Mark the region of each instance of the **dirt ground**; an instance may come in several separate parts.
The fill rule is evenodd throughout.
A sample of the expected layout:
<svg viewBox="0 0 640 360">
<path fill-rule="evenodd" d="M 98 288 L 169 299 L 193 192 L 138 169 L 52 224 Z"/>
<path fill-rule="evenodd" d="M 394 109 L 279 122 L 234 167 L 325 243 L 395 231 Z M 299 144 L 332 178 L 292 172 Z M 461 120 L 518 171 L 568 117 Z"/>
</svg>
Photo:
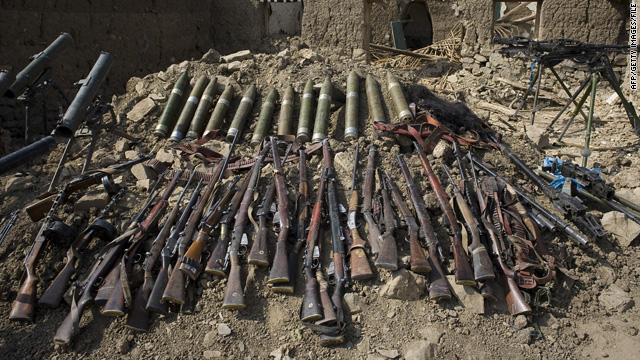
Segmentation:
<svg viewBox="0 0 640 360">
<path fill-rule="evenodd" d="M 634 358 L 640 351 L 638 337 L 639 310 L 632 302 L 639 296 L 640 252 L 634 243 L 625 247 L 612 235 L 580 249 L 561 233 L 543 233 L 546 246 L 579 280 L 572 285 L 559 275 L 553 285 L 551 303 L 547 308 L 537 308 L 525 320 L 511 317 L 502 302 L 485 304 L 484 314 L 474 314 L 455 298 L 437 304 L 422 297 L 415 301 L 389 299 L 380 295 L 381 289 L 395 274 L 379 269 L 374 280 L 352 283 L 347 292 L 356 295 L 361 304 L 347 316 L 344 345 L 325 349 L 318 345 L 318 335 L 301 325 L 298 314 L 305 284 L 299 275 L 294 295 L 277 295 L 267 286 L 268 270 L 243 264 L 247 309 L 238 312 L 221 309 L 227 279 L 203 275 L 197 283 L 197 310 L 189 316 L 173 312 L 166 317 L 153 315 L 148 333 L 136 333 L 124 328 L 125 317 L 107 318 L 94 305 L 83 315 L 81 331 L 68 349 L 57 348 L 52 341 L 56 330 L 69 311 L 68 303 L 54 309 L 37 309 L 33 324 L 10 322 L 7 318 L 23 277 L 22 261 L 40 227 L 22 213 L 0 250 L 0 354 L 2 358 L 53 359 L 152 358 L 298 358 L 302 359 L 335 358 L 379 359 L 390 358 L 474 359 L 505 358 L 537 359 Z M 451 100 L 461 100 L 503 135 L 506 144 L 532 168 L 539 166 L 545 156 L 556 156 L 580 162 L 580 146 L 554 146 L 542 150 L 532 143 L 523 129 L 529 124 L 530 102 L 516 120 L 475 106 L 482 100 L 506 106 L 516 92 L 496 80 L 491 72 L 474 75 L 453 64 L 435 76 L 429 65 L 413 69 L 393 69 L 387 64 L 367 65 L 330 53 L 311 60 L 306 45 L 294 37 L 291 41 L 278 40 L 273 46 L 280 51 L 273 54 L 254 54 L 252 59 L 242 61 L 237 70 L 218 62 L 215 53 L 206 54 L 203 60 L 172 65 L 166 71 L 129 80 L 126 93 L 116 96 L 112 102 L 117 113 L 126 115 L 138 102 L 151 96 L 157 105 L 139 121 L 127 120 L 124 130 L 144 139 L 133 147 L 109 132 L 100 137 L 94 159 L 94 168 L 118 164 L 137 153 L 170 148 L 167 140 L 156 141 L 152 133 L 171 89 L 181 70 L 188 68 L 192 83 L 201 73 L 217 77 L 219 83 L 236 86 L 236 94 L 254 82 L 260 91 L 249 122 L 251 129 L 245 130 L 235 154 L 250 159 L 256 151 L 249 144 L 262 99 L 273 86 L 282 94 L 290 83 L 296 90 L 294 122 L 298 115 L 301 90 L 309 77 L 318 85 L 327 74 L 344 90 L 348 73 L 354 69 L 360 76 L 359 156 L 357 178 L 364 179 L 367 145 L 374 143 L 378 150 L 376 165 L 389 172 L 408 200 L 404 182 L 395 160 L 395 153 L 403 153 L 425 199 L 443 249 L 448 249 L 451 242 L 441 222 L 441 211 L 413 149 L 377 132 L 371 124 L 364 94 L 364 77 L 371 72 L 381 85 L 388 119 L 396 116 L 384 81 L 386 70 L 392 70 L 403 84 L 420 84 Z M 638 143 L 620 106 L 603 102 L 612 91 L 603 87 L 597 102 L 591 145 L 598 148 L 590 158 L 590 167 L 597 161 L 607 179 L 620 191 L 640 186 Z M 65 146 L 61 145 L 48 156 L 0 178 L 0 214 L 3 218 L 27 205 L 46 190 Z M 115 179 L 129 190 L 108 219 L 120 230 L 145 201 L 147 192 L 129 171 L 116 175 Z M 43 250 L 36 269 L 40 279 L 38 295 L 44 291 L 62 267 L 68 244 L 48 244 Z M 498 151 L 473 150 L 550 209 L 548 200 Z M 356 142 L 344 142 L 344 106 L 334 101 L 329 132 L 333 153 L 352 159 Z M 83 193 L 73 195 L 56 215 L 79 231 L 96 216 L 98 209 L 74 214 L 73 205 Z M 81 138 L 73 149 L 73 159 L 67 163 L 61 184 L 79 175 L 88 138 Z M 341 201 L 345 205 L 350 183 L 352 161 L 336 162 Z M 321 155 L 315 153 L 307 160 L 310 182 L 310 199 L 314 199 L 322 166 Z M 632 301 L 624 310 L 608 306 L 602 297 L 615 288 Z M 535 127 L 544 128 L 563 105 L 553 102 L 537 114 Z M 285 165 L 290 201 L 297 195 L 297 162 Z M 578 117 L 564 142 L 583 144 L 584 121 Z M 444 185 L 447 181 L 439 166 L 443 162 L 454 168 L 451 154 L 429 159 Z M 78 268 L 85 272 L 101 243 L 93 242 Z M 399 256 L 409 255 L 409 244 L 401 240 L 404 229 L 398 235 Z M 453 273 L 453 257 L 445 250 L 446 272 Z M 219 150 L 229 148 L 222 141 L 212 140 L 208 146 Z M 269 179 L 263 175 L 257 188 L 261 197 Z M 141 281 L 139 263 L 134 270 L 134 284 Z M 175 156 L 173 167 L 190 162 Z M 275 247 L 275 234 L 270 233 L 270 254 Z M 409 350 L 426 347 L 418 358 Z M 12 138 L 10 148 L 17 149 L 21 140 Z M 233 114 L 240 98 L 238 94 L 229 113 Z M 228 114 L 222 128 L 227 129 L 231 118 Z M 603 208 L 592 211 L 601 217 Z M 323 241 L 328 244 L 331 238 L 327 233 Z M 224 333 L 225 324 L 232 332 Z M 97 186 L 88 191 L 100 192 Z"/>
</svg>

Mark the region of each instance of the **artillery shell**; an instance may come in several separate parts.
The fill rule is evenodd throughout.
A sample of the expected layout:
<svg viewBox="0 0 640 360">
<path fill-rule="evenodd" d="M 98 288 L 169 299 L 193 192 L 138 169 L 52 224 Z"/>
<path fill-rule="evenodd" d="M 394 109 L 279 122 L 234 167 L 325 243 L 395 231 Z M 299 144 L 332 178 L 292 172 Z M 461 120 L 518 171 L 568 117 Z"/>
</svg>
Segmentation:
<svg viewBox="0 0 640 360">
<path fill-rule="evenodd" d="M 402 90 L 401 85 L 396 78 L 391 72 L 387 71 L 387 77 L 388 89 L 392 98 L 393 103 L 394 103 L 398 118 L 403 122 L 410 122 L 414 120 L 413 115 L 409 109 L 408 105 Z"/>
<path fill-rule="evenodd" d="M 275 104 L 278 97 L 278 93 L 276 89 L 272 89 L 266 98 L 263 104 L 259 118 L 258 122 L 256 125 L 253 136 L 251 141 L 251 145 L 255 146 L 261 143 L 266 135 L 271 124 L 272 119 L 275 108 Z"/>
<path fill-rule="evenodd" d="M 378 86 L 377 82 L 372 74 L 368 74 L 366 78 L 366 89 L 367 99 L 369 110 L 369 116 L 372 118 L 374 123 L 386 123 L 385 115 L 382 104 L 382 98 Z"/>
<path fill-rule="evenodd" d="M 359 94 L 359 75 L 354 71 L 349 74 L 347 81 L 347 92 L 346 99 L 345 122 L 345 129 L 344 136 L 346 141 L 350 141 L 357 138 L 358 134 L 357 126 L 358 122 Z"/>
<path fill-rule="evenodd" d="M 213 111 L 205 130 L 205 135 L 210 131 L 219 129 L 223 121 L 229 107 L 230 103 L 233 99 L 235 95 L 234 88 L 231 86 L 227 86 L 221 95 L 216 104 Z"/>
<path fill-rule="evenodd" d="M 301 102 L 301 107 L 300 111 L 298 129 L 296 138 L 299 143 L 303 143 L 309 140 L 311 120 L 312 115 L 313 111 L 314 101 L 313 82 L 310 78 L 305 85 Z"/>
<path fill-rule="evenodd" d="M 205 121 L 212 104 L 217 87 L 217 79 L 215 76 L 204 90 L 190 126 L 185 138 L 188 141 L 195 139 L 200 137 L 205 126 Z"/>
<path fill-rule="evenodd" d="M 281 103 L 280 112 L 278 122 L 278 135 L 292 135 L 292 116 L 294 101 L 295 92 L 291 84 L 285 91 L 283 99 Z"/>
<path fill-rule="evenodd" d="M 251 112 L 255 98 L 257 90 L 255 85 L 251 85 L 247 91 L 245 92 L 238 108 L 234 116 L 233 120 L 227 133 L 226 139 L 228 142 L 232 142 L 237 132 L 239 137 L 240 136 L 244 127 L 245 123 Z"/>
<path fill-rule="evenodd" d="M 182 103 L 183 95 L 189 83 L 189 78 L 186 70 L 184 71 L 178 79 L 171 93 L 154 133 L 154 135 L 163 138 L 167 136 L 169 129 L 173 127 L 175 119 Z"/>
<path fill-rule="evenodd" d="M 328 75 L 324 81 L 320 94 L 317 107 L 312 140 L 313 143 L 319 142 L 323 140 L 327 137 L 328 122 L 330 115 L 330 108 L 332 100 L 332 86 L 331 79 Z"/>
<path fill-rule="evenodd" d="M 206 85 L 209 81 L 208 76 L 201 76 L 196 82 L 185 105 L 175 126 L 169 140 L 177 142 L 183 139 L 190 124 Z"/>
</svg>

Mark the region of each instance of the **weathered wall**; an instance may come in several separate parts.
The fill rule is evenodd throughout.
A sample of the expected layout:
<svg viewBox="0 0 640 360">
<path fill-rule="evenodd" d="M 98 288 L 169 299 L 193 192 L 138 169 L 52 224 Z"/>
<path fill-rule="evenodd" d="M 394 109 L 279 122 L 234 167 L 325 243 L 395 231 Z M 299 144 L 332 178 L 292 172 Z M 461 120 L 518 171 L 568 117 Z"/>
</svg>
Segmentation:
<svg viewBox="0 0 640 360">
<path fill-rule="evenodd" d="M 257 0 L 216 0 L 212 2 L 213 9 L 212 14 L 212 33 L 214 48 L 222 53 L 229 53 L 251 48 L 255 45 L 259 43 L 265 31 L 264 27 L 265 11 L 267 4 L 261 3 Z"/>
<path fill-rule="evenodd" d="M 133 76 L 142 76 L 165 68 L 176 61 L 199 57 L 212 47 L 211 34 L 211 1 L 188 0 L 177 2 L 169 0 L 102 0 L 98 1 L 84 0 L 42 1 L 0 1 L 0 66 L 19 71 L 27 65 L 29 57 L 41 51 L 62 32 L 69 32 L 73 38 L 73 42 L 53 63 L 54 77 L 66 88 L 88 73 L 101 51 L 111 52 L 116 58 L 104 85 L 111 92 L 123 91 L 127 80 Z"/>
<path fill-rule="evenodd" d="M 302 37 L 310 46 L 325 48 L 333 48 L 337 51 L 345 51 L 348 55 L 354 49 L 358 49 L 363 47 L 364 0 L 309 0 L 304 2 L 304 7 L 302 19 Z"/>
</svg>

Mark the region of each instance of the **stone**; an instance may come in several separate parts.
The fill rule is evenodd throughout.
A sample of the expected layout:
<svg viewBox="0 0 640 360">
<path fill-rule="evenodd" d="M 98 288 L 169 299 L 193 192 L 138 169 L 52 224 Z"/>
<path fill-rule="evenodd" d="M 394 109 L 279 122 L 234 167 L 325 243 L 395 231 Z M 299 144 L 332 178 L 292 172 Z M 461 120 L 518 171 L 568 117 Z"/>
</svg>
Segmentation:
<svg viewBox="0 0 640 360">
<path fill-rule="evenodd" d="M 210 140 L 206 145 L 206 147 L 222 155 L 227 155 L 230 149 L 230 144 L 226 142 L 217 140 Z"/>
<path fill-rule="evenodd" d="M 430 343 L 437 344 L 439 343 L 440 339 L 444 334 L 444 332 L 437 325 L 431 324 L 430 326 L 426 327 L 423 328 L 419 330 L 419 334 L 428 342 Z"/>
<path fill-rule="evenodd" d="M 461 285 L 457 285 L 455 282 L 455 275 L 448 275 L 447 279 L 450 284 L 453 291 L 453 295 L 458 299 L 467 312 L 478 315 L 479 314 L 485 314 L 484 299 L 482 296 L 474 287 Z"/>
<path fill-rule="evenodd" d="M 434 359 L 435 348 L 435 344 L 431 343 L 427 341 L 422 340 L 412 342 L 405 345 L 405 350 L 403 354 L 405 360 L 421 360 Z"/>
<path fill-rule="evenodd" d="M 157 173 L 151 168 L 142 164 L 135 164 L 137 165 L 133 165 L 131 169 L 131 173 L 135 176 L 136 179 L 141 180 L 156 180 L 157 178 Z"/>
<path fill-rule="evenodd" d="M 306 65 L 317 62 L 323 62 L 324 58 L 315 52 L 310 49 L 306 48 L 299 51 L 299 55 L 302 59 L 300 62 L 301 65 Z"/>
<path fill-rule="evenodd" d="M 521 330 L 516 331 L 515 336 L 518 343 L 523 344 L 530 344 L 533 339 L 533 335 L 537 334 L 535 328 L 531 327 L 528 327 Z"/>
<path fill-rule="evenodd" d="M 156 104 L 151 98 L 147 97 L 136 104 L 127 114 L 127 118 L 135 122 L 138 122 L 143 119 L 148 114 L 156 108 Z"/>
<path fill-rule="evenodd" d="M 280 346 L 271 352 L 269 355 L 277 360 L 290 360 L 289 353 L 289 348 L 288 344 L 285 344 Z"/>
<path fill-rule="evenodd" d="M 623 289 L 616 285 L 612 285 L 602 292 L 598 298 L 600 304 L 604 306 L 607 310 L 612 311 L 616 311 L 622 313 L 630 309 L 634 305 L 634 301 Z"/>
<path fill-rule="evenodd" d="M 228 64 L 227 68 L 229 72 L 235 72 L 240 70 L 242 66 L 242 62 L 238 61 L 233 61 L 235 62 L 228 63 Z"/>
<path fill-rule="evenodd" d="M 127 150 L 129 151 L 125 151 L 125 158 L 128 160 L 133 160 L 138 158 L 138 152 L 134 150 Z"/>
<path fill-rule="evenodd" d="M 640 204 L 640 188 L 634 188 L 633 190 L 625 188 L 619 188 L 621 189 L 616 189 L 615 195 L 619 197 L 630 201 L 636 204 Z"/>
<path fill-rule="evenodd" d="M 362 312 L 366 306 L 366 304 L 360 296 L 356 294 L 352 293 L 348 293 L 344 295 L 344 301 L 347 306 L 347 314 L 356 314 Z"/>
<path fill-rule="evenodd" d="M 217 341 L 217 332 L 212 330 L 206 333 L 202 342 L 202 346 L 206 348 L 209 348 L 214 345 Z"/>
<path fill-rule="evenodd" d="M 118 353 L 123 354 L 127 353 L 130 349 L 130 342 L 126 339 L 121 339 L 117 342 L 116 346 Z"/>
<path fill-rule="evenodd" d="M 530 125 L 525 128 L 526 135 L 531 142 L 535 145 L 541 149 L 547 148 L 550 144 L 549 137 L 545 129 L 542 127 L 534 125 Z"/>
<path fill-rule="evenodd" d="M 458 82 L 458 78 L 456 74 L 452 74 L 447 77 L 447 81 L 450 83 L 454 84 Z"/>
<path fill-rule="evenodd" d="M 520 315 L 516 317 L 513 322 L 513 325 L 516 329 L 521 330 L 527 327 L 528 322 L 526 316 L 522 315 Z"/>
<path fill-rule="evenodd" d="M 398 350 L 392 349 L 388 350 L 380 349 L 376 349 L 376 350 L 378 353 L 386 358 L 390 359 L 394 359 L 398 357 L 400 355 Z"/>
<path fill-rule="evenodd" d="M 118 140 L 117 140 L 114 146 L 114 148 L 117 152 L 122 153 L 126 151 L 130 150 L 130 145 L 128 140 L 123 138 L 122 138 Z"/>
<path fill-rule="evenodd" d="M 202 56 L 201 60 L 202 62 L 211 63 L 219 63 L 220 61 L 221 56 L 219 52 L 218 52 L 214 49 L 210 49 Z"/>
<path fill-rule="evenodd" d="M 621 212 L 614 211 L 605 213 L 601 221 L 603 228 L 614 236 L 617 240 L 620 246 L 627 247 L 640 236 L 640 225 L 629 219 Z"/>
<path fill-rule="evenodd" d="M 422 296 L 426 288 L 424 281 L 418 281 L 415 275 L 405 269 L 401 269 L 393 273 L 393 278 L 380 288 L 380 295 L 386 298 L 404 300 L 417 300 Z"/>
<path fill-rule="evenodd" d="M 217 330 L 219 335 L 224 336 L 229 336 L 232 332 L 231 328 L 226 324 L 222 323 L 220 324 L 218 324 Z"/>
<path fill-rule="evenodd" d="M 155 158 L 159 161 L 165 163 L 171 164 L 174 160 L 174 152 L 175 150 L 163 148 L 159 150 L 156 154 Z"/>
<path fill-rule="evenodd" d="M 206 359 L 210 359 L 219 358 L 223 355 L 222 354 L 220 351 L 214 350 L 203 351 L 203 357 Z"/>
<path fill-rule="evenodd" d="M 336 154 L 334 158 L 334 162 L 336 166 L 336 170 L 339 172 L 349 173 L 350 174 L 353 170 L 354 163 L 355 157 L 355 152 L 341 152 Z"/>
<path fill-rule="evenodd" d="M 163 94 L 155 93 L 153 93 L 149 95 L 149 98 L 155 101 L 156 102 L 162 102 L 166 101 L 167 97 Z"/>
<path fill-rule="evenodd" d="M 9 176 L 4 186 L 5 192 L 21 191 L 33 188 L 35 184 L 29 178 L 22 176 Z M 66 167 L 62 170 L 67 169 Z"/>
<path fill-rule="evenodd" d="M 357 49 L 353 49 L 352 58 L 352 60 L 361 62 L 366 60 L 366 56 L 367 54 L 365 50 L 360 48 L 355 48 Z"/>
<path fill-rule="evenodd" d="M 91 207 L 101 209 L 105 207 L 109 202 L 110 198 L 108 194 L 101 189 L 93 191 L 87 193 L 75 202 L 74 207 L 75 212 L 89 211 Z"/>
<path fill-rule="evenodd" d="M 636 188 L 640 187 L 640 176 L 638 176 L 636 172 L 623 171 L 612 177 L 613 182 L 615 183 L 617 187 L 624 188 L 636 189 Z"/>
<path fill-rule="evenodd" d="M 387 358 L 381 355 L 377 354 L 368 354 L 366 360 L 386 360 Z"/>
<path fill-rule="evenodd" d="M 136 187 L 137 187 L 146 191 L 150 190 L 152 187 L 154 182 L 152 180 L 146 179 L 144 180 L 137 180 L 136 183 Z"/>
<path fill-rule="evenodd" d="M 142 97 L 146 95 L 148 85 L 145 81 L 141 81 L 137 83 L 135 87 L 135 91 L 137 92 L 138 96 Z"/>
<path fill-rule="evenodd" d="M 601 280 L 604 284 L 609 285 L 613 284 L 617 279 L 617 277 L 615 271 L 611 266 L 607 265 L 601 265 L 596 271 L 596 277 Z"/>
<path fill-rule="evenodd" d="M 451 145 L 447 142 L 445 141 L 439 141 L 437 145 L 435 147 L 432 153 L 432 155 L 436 158 L 440 158 L 447 162 L 448 163 L 450 163 L 449 160 L 452 160 L 453 154 L 453 149 Z"/>
<path fill-rule="evenodd" d="M 483 63 L 485 63 L 489 60 L 486 57 L 480 54 L 477 54 L 473 57 L 476 62 Z"/>
<path fill-rule="evenodd" d="M 289 57 L 290 53 L 290 49 L 289 48 L 285 48 L 285 49 L 279 52 L 276 56 L 278 57 L 285 58 Z"/>
<path fill-rule="evenodd" d="M 243 50 L 241 51 L 227 55 L 221 57 L 222 61 L 226 63 L 231 63 L 235 61 L 242 61 L 250 59 L 254 58 L 253 57 L 253 55 L 250 50 Z"/>
</svg>

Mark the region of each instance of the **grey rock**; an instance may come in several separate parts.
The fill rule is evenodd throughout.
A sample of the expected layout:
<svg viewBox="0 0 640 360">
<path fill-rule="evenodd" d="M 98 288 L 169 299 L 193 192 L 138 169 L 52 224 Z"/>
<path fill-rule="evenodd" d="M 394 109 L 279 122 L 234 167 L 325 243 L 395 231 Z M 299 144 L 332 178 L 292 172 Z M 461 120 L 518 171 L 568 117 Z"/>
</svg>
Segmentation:
<svg viewBox="0 0 640 360">
<path fill-rule="evenodd" d="M 130 349 L 131 346 L 129 341 L 126 339 L 121 339 L 117 342 L 116 346 L 118 353 L 123 354 L 127 353 Z"/>
<path fill-rule="evenodd" d="M 229 72 L 235 72 L 240 70 L 242 66 L 242 62 L 238 61 L 229 62 L 227 68 Z"/>
<path fill-rule="evenodd" d="M 596 277 L 601 280 L 604 284 L 609 285 L 613 284 L 617 279 L 617 277 L 615 271 L 611 266 L 607 265 L 601 265 L 596 271 Z"/>
<path fill-rule="evenodd" d="M 251 59 L 253 58 L 253 54 L 248 50 L 243 50 L 241 51 L 227 55 L 221 57 L 222 61 L 226 63 L 230 63 L 236 61 L 242 61 L 246 60 Z"/>
<path fill-rule="evenodd" d="M 386 358 L 390 359 L 394 359 L 398 357 L 400 354 L 398 350 L 392 349 L 387 350 L 383 349 L 376 349 L 376 350 L 378 353 Z"/>
<path fill-rule="evenodd" d="M 526 126 L 526 134 L 530 141 L 537 146 L 542 149 L 549 147 L 550 144 L 549 137 L 546 130 L 542 126 L 538 126 L 534 125 L 530 125 Z"/>
<path fill-rule="evenodd" d="M 474 57 L 474 60 L 477 62 L 481 63 L 485 63 L 489 60 L 486 57 L 480 54 L 476 54 Z"/>
<path fill-rule="evenodd" d="M 528 322 L 526 316 L 522 315 L 518 315 L 514 320 L 514 322 L 513 324 L 516 329 L 521 330 L 527 327 Z"/>
<path fill-rule="evenodd" d="M 357 61 L 365 61 L 366 59 L 366 52 L 365 50 L 360 48 L 353 49 L 352 60 Z"/>
<path fill-rule="evenodd" d="M 114 146 L 115 151 L 122 153 L 126 151 L 130 150 L 130 145 L 128 140 L 123 138 L 117 140 Z"/>
<path fill-rule="evenodd" d="M 449 162 L 449 160 L 452 160 L 453 155 L 453 151 L 452 147 L 448 142 L 444 141 L 439 141 L 437 145 L 435 147 L 432 154 L 435 158 L 440 158 L 444 160 L 445 161 Z"/>
<path fill-rule="evenodd" d="M 137 187 L 146 191 L 147 191 L 151 189 L 153 185 L 153 181 L 152 181 L 148 179 L 143 179 L 145 180 L 137 180 L 136 183 L 136 187 Z"/>
<path fill-rule="evenodd" d="M 210 49 L 202 56 L 201 60 L 202 62 L 211 63 L 219 63 L 220 61 L 221 56 L 219 52 L 218 52 L 214 49 Z"/>
<path fill-rule="evenodd" d="M 203 351 L 203 357 L 206 359 L 210 359 L 219 358 L 223 355 L 222 354 L 220 351 L 214 350 Z"/>
<path fill-rule="evenodd" d="M 212 330 L 205 334 L 204 341 L 203 339 L 202 345 L 203 347 L 208 348 L 209 348 L 214 345 L 217 341 L 217 334 L 216 332 Z"/>
<path fill-rule="evenodd" d="M 434 359 L 435 348 L 435 344 L 423 340 L 421 341 L 416 341 L 406 344 L 405 347 L 404 356 L 405 360 L 423 360 Z"/>
<path fill-rule="evenodd" d="M 231 328 L 226 324 L 222 323 L 220 324 L 218 324 L 217 330 L 219 335 L 223 336 L 227 336 L 231 334 L 232 332 Z"/>
<path fill-rule="evenodd" d="M 340 172 L 351 173 L 353 169 L 355 157 L 355 152 L 349 152 L 341 152 L 335 154 L 334 161 L 336 166 L 336 170 Z"/>
<path fill-rule="evenodd" d="M 131 173 L 135 176 L 136 179 L 141 180 L 155 180 L 157 179 L 157 175 L 155 171 L 149 167 L 146 166 L 142 164 L 135 164 L 137 165 L 133 165 L 131 169 Z"/>
<path fill-rule="evenodd" d="M 446 277 L 450 284 L 453 291 L 453 295 L 458 299 L 467 312 L 474 314 L 484 314 L 485 310 L 484 303 L 484 299 L 482 296 L 474 287 L 461 285 L 457 285 L 455 282 L 455 275 L 450 275 Z"/>
<path fill-rule="evenodd" d="M 640 236 L 640 225 L 629 219 L 622 213 L 616 211 L 612 211 L 604 214 L 601 222 L 604 229 L 608 232 L 614 235 L 621 247 L 627 247 Z"/>
<path fill-rule="evenodd" d="M 362 312 L 366 306 L 366 304 L 360 296 L 356 294 L 352 293 L 348 293 L 344 295 L 344 301 L 347 306 L 347 313 L 352 314 L 356 314 Z"/>
<path fill-rule="evenodd" d="M 125 151 L 125 158 L 128 160 L 132 160 L 138 158 L 138 152 L 134 150 L 127 150 L 129 151 Z"/>
<path fill-rule="evenodd" d="M 626 311 L 634 305 L 634 301 L 623 289 L 616 285 L 611 285 L 608 289 L 604 290 L 598 298 L 600 304 L 604 306 L 607 310 L 612 311 L 616 311 L 621 313 Z"/>
<path fill-rule="evenodd" d="M 101 209 L 105 207 L 108 203 L 110 198 L 106 192 L 100 190 L 98 191 L 92 191 L 84 195 L 79 199 L 75 202 L 74 207 L 75 212 L 89 211 L 91 207 Z"/>
<path fill-rule="evenodd" d="M 383 297 L 392 299 L 407 300 L 417 300 L 422 296 L 426 288 L 424 280 L 420 281 L 418 279 L 414 274 L 404 269 L 400 269 L 393 274 L 393 279 L 381 287 L 380 294 Z"/>
<path fill-rule="evenodd" d="M 444 333 L 441 328 L 437 325 L 431 324 L 430 326 L 426 327 L 423 328 L 419 330 L 419 334 L 428 342 L 430 343 L 437 344 L 439 343 L 440 339 L 444 334 Z"/>
<path fill-rule="evenodd" d="M 135 122 L 138 122 L 143 119 L 148 114 L 156 108 L 156 104 L 151 98 L 147 97 L 136 104 L 127 114 L 127 118 Z"/>
<path fill-rule="evenodd" d="M 163 148 L 158 151 L 156 155 L 156 160 L 160 161 L 164 163 L 173 163 L 174 159 L 174 150 L 165 149 Z"/>
</svg>

